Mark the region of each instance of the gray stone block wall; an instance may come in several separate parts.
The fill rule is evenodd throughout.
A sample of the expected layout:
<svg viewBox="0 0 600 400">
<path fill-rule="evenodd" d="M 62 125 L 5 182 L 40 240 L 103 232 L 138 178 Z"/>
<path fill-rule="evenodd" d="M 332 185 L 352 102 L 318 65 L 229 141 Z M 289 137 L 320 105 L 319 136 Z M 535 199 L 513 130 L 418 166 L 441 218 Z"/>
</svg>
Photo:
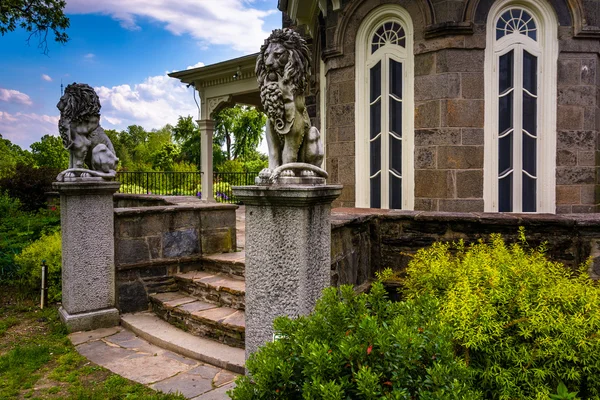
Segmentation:
<svg viewBox="0 0 600 400">
<path fill-rule="evenodd" d="M 326 99 L 327 152 L 326 167 L 330 175 L 329 182 L 344 184 L 342 195 L 334 202 L 334 207 L 353 207 L 355 199 L 355 42 L 360 23 L 370 11 L 385 3 L 401 4 L 409 13 L 414 23 L 415 46 L 415 210 L 459 212 L 483 212 L 484 100 L 484 56 L 486 44 L 486 17 L 493 0 L 472 1 L 466 0 L 417 1 L 393 0 L 346 0 L 339 11 L 333 11 L 331 3 L 322 28 L 312 30 L 326 35 L 314 41 L 325 44 L 321 55 L 325 61 L 327 94 Z M 560 24 L 557 96 L 556 213 L 583 213 L 600 211 L 600 75 L 597 71 L 600 51 L 600 17 L 598 1 L 572 0 L 569 5 L 563 0 L 549 0 L 556 12 Z"/>
<path fill-rule="evenodd" d="M 235 215 L 236 205 L 215 203 L 211 204 L 197 202 L 173 204 L 161 206 L 116 208 L 114 214 L 115 259 L 118 308 L 123 312 L 139 311 L 148 308 L 148 293 L 176 290 L 176 286 L 170 276 L 185 269 L 189 269 L 199 265 L 202 255 L 236 251 L 236 226 Z M 146 205 L 150 199 L 141 199 L 137 203 L 130 199 L 126 201 L 118 200 L 129 205 Z"/>
</svg>

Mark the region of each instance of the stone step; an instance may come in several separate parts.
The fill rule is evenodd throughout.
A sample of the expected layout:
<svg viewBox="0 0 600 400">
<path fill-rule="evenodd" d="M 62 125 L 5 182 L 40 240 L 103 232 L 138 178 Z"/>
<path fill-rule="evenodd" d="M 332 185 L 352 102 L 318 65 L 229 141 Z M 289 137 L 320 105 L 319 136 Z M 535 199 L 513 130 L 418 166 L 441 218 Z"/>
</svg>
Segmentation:
<svg viewBox="0 0 600 400">
<path fill-rule="evenodd" d="M 245 311 L 216 305 L 202 301 L 183 292 L 169 292 L 149 295 L 153 310 L 159 317 L 171 324 L 195 335 L 213 339 L 230 346 L 245 348 Z"/>
<path fill-rule="evenodd" d="M 238 348 L 232 347 L 204 338 L 195 336 L 176 327 L 162 320 L 151 312 L 142 312 L 121 315 L 121 324 L 142 338 L 155 345 L 187 357 L 244 375 L 245 350 Z"/>
<path fill-rule="evenodd" d="M 202 269 L 208 271 L 221 272 L 234 277 L 245 277 L 245 251 L 239 251 L 237 252 L 216 254 L 204 256 L 202 258 Z"/>
<path fill-rule="evenodd" d="M 180 290 L 186 292 L 200 300 L 218 305 L 241 310 L 245 310 L 245 281 L 240 277 L 232 277 L 227 274 L 208 271 L 191 271 L 174 275 L 175 280 Z"/>
</svg>

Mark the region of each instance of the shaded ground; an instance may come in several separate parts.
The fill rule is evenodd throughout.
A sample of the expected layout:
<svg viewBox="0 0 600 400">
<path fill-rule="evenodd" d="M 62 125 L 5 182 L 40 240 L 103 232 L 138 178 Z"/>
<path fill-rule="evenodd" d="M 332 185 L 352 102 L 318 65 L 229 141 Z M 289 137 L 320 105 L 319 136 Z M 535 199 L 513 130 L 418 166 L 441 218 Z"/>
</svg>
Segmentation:
<svg viewBox="0 0 600 400">
<path fill-rule="evenodd" d="M 143 385 L 134 383 L 95 364 L 79 354 L 71 343 L 63 326 L 59 321 L 56 308 L 52 307 L 45 310 L 40 310 L 36 299 L 24 296 L 12 287 L 0 286 L 0 399 L 161 399 L 183 399 L 183 396 L 158 393 Z"/>
</svg>

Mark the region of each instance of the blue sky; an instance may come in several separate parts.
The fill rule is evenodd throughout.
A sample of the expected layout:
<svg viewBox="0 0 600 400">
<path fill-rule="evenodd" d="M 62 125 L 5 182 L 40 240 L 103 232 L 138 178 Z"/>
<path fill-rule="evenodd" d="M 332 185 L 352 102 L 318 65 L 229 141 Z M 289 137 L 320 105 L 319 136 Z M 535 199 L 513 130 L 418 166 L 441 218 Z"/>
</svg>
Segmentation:
<svg viewBox="0 0 600 400">
<path fill-rule="evenodd" d="M 149 130 L 175 123 L 179 115 L 198 115 L 192 91 L 175 79 L 167 77 L 168 72 L 209 64 L 256 52 L 271 30 L 281 26 L 281 14 L 276 10 L 277 0 L 140 0 L 67 0 L 66 13 L 72 23 L 67 32 L 71 39 L 65 46 L 49 40 L 49 54 L 43 55 L 33 38 L 30 46 L 26 45 L 27 34 L 23 31 L 16 31 L 0 37 L 0 134 L 25 149 L 46 134 L 57 135 L 58 111 L 55 106 L 60 97 L 61 79 L 65 86 L 71 82 L 86 83 L 95 88 L 101 100 L 102 126 L 107 129 L 123 129 L 132 124 L 138 124 Z"/>
</svg>

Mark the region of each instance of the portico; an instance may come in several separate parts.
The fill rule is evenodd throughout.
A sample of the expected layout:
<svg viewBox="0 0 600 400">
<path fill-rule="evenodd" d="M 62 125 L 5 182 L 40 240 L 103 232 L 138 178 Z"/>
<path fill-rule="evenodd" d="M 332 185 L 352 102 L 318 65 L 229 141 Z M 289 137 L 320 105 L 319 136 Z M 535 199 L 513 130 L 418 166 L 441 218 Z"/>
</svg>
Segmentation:
<svg viewBox="0 0 600 400">
<path fill-rule="evenodd" d="M 197 122 L 201 133 L 201 161 L 202 183 L 202 201 L 214 202 L 213 183 L 213 136 L 215 129 L 214 115 L 224 108 L 239 104 L 252 106 L 262 109 L 256 77 L 254 70 L 258 53 L 206 66 L 170 73 L 169 76 L 178 79 L 183 83 L 193 86 L 200 97 L 198 121 Z"/>
</svg>

